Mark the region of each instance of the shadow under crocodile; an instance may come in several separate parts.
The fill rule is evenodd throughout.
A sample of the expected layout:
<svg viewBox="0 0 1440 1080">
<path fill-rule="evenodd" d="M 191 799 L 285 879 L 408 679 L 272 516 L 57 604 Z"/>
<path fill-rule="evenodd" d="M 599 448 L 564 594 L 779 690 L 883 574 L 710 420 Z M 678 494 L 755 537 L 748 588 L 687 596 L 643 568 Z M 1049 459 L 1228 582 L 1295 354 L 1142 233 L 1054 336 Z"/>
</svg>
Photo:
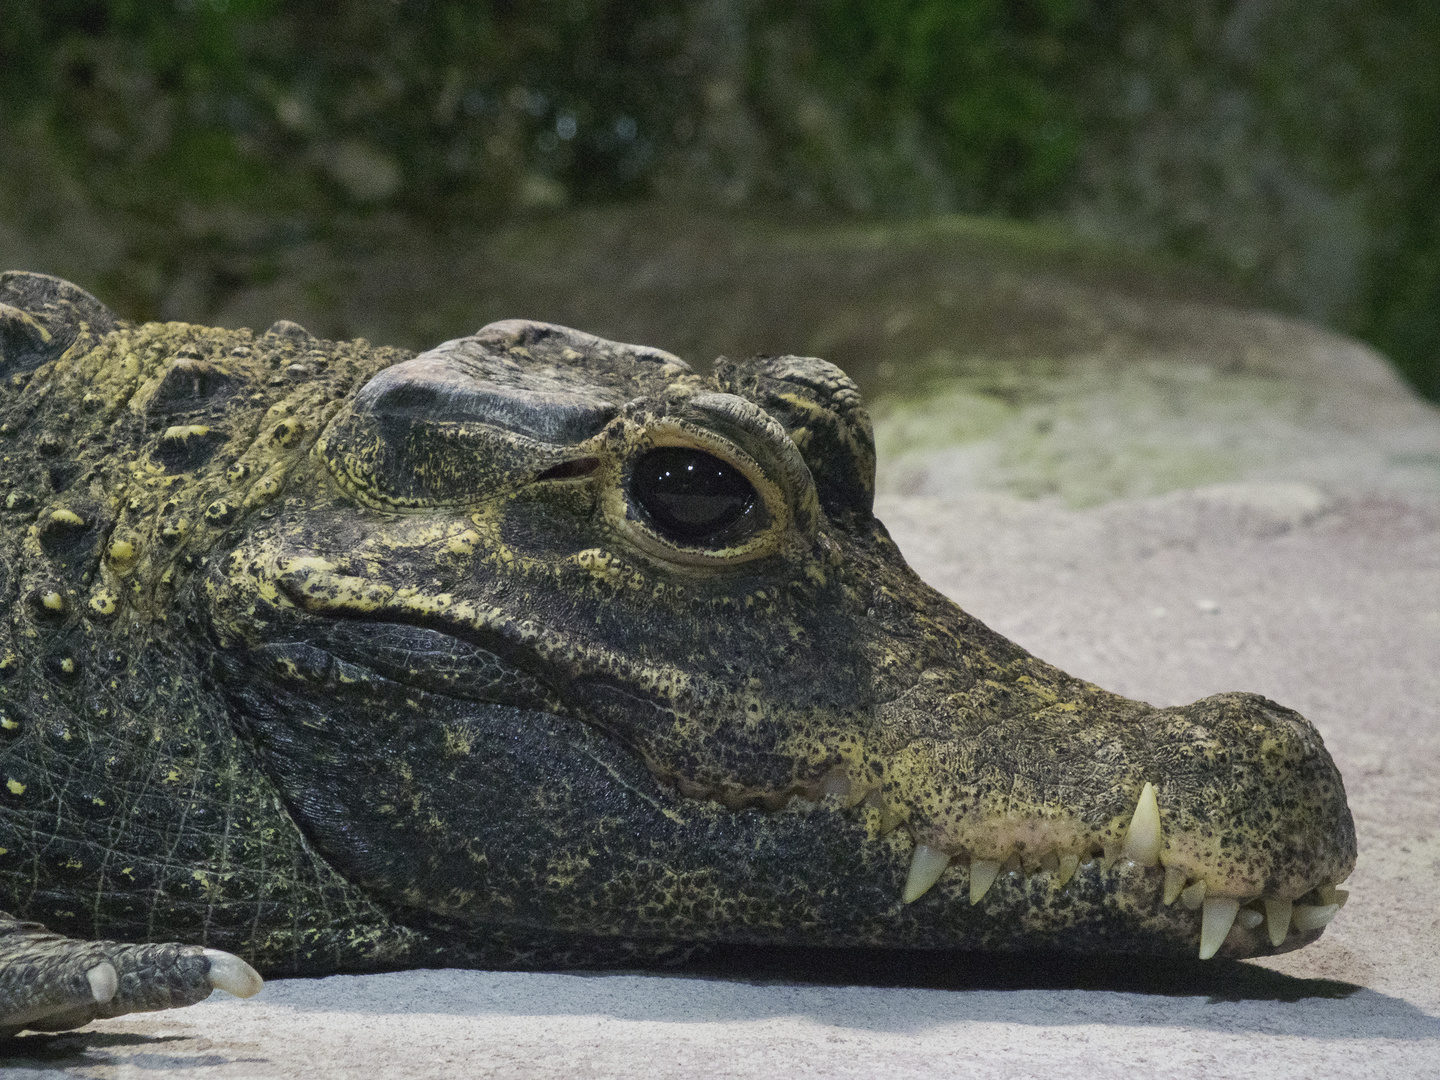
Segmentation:
<svg viewBox="0 0 1440 1080">
<path fill-rule="evenodd" d="M 183 1035 L 151 1036 L 103 1029 L 52 1034 L 31 1033 L 0 1042 L 0 1068 L 5 1076 L 35 1073 L 54 1075 L 54 1070 L 90 1069 L 124 1067 L 146 1071 L 171 1071 L 210 1068 L 215 1066 L 266 1062 L 263 1058 L 236 1058 L 224 1053 L 184 1053 L 195 1040 Z"/>
<path fill-rule="evenodd" d="M 764 948 L 733 946 L 716 950 L 676 970 L 678 974 L 751 982 L 963 991 L 1004 990 L 1084 990 L 1168 996 L 1206 996 L 1212 1001 L 1276 1001 L 1292 1003 L 1311 998 L 1344 999 L 1365 989 L 1359 985 L 1331 979 L 1302 979 L 1242 962 L 1019 953 L 997 954 L 920 950 Z"/>
<path fill-rule="evenodd" d="M 666 972 L 521 973 L 461 970 L 435 970 L 271 982 L 256 1001 L 290 1011 L 473 1016 L 604 1016 L 625 1022 L 722 1023 L 800 1016 L 824 1025 L 870 1031 L 913 1032 L 965 1023 L 1005 1023 L 1044 1026 L 1080 1025 L 1165 1026 L 1318 1038 L 1440 1039 L 1440 1020 L 1403 999 L 1339 980 L 1296 978 L 1248 963 L 1056 956 L 735 947 Z M 222 1008 L 245 1008 L 245 1003 L 226 1001 Z"/>
<path fill-rule="evenodd" d="M 437 1015 L 478 1021 L 509 1017 L 605 1017 L 616 1021 L 685 1024 L 739 1023 L 797 1017 L 825 1026 L 871 1032 L 916 1033 L 961 1025 L 1166 1027 L 1330 1040 L 1440 1040 L 1440 1020 L 1402 999 L 1340 980 L 1296 978 L 1243 962 L 1158 961 L 1139 958 L 733 947 L 667 972 L 520 973 L 448 969 L 271 981 L 253 1003 L 218 996 L 171 1018 L 193 1023 L 211 1051 L 223 1049 L 229 1015 L 259 1006 L 272 1023 L 288 1011 L 305 1027 L 304 1015 Z M 108 1023 L 94 1030 L 45 1036 L 30 1034 L 0 1044 L 0 1070 L 133 1063 L 137 1053 L 156 1069 L 195 1067 L 197 1060 L 163 1045 L 176 1037 L 115 1032 Z"/>
</svg>

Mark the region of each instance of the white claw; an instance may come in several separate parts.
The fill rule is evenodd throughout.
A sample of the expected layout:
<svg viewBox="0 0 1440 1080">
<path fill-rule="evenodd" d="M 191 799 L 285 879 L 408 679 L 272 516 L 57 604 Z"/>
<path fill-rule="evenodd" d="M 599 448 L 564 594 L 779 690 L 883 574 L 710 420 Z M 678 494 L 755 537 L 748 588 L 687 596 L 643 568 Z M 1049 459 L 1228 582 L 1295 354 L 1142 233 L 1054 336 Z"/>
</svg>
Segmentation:
<svg viewBox="0 0 1440 1080">
<path fill-rule="evenodd" d="M 1078 854 L 1066 854 L 1059 857 L 1059 867 L 1058 882 L 1062 887 L 1070 881 L 1078 870 L 1080 860 Z"/>
<path fill-rule="evenodd" d="M 1154 866 L 1158 861 L 1162 840 L 1162 830 L 1155 790 L 1151 782 L 1146 782 L 1142 789 L 1124 841 L 1123 853 L 1124 857 L 1140 866 Z"/>
<path fill-rule="evenodd" d="M 950 856 L 938 850 L 923 844 L 916 844 L 914 851 L 912 861 L 903 893 L 903 902 L 909 904 L 924 895 L 936 882 L 949 864 Z"/>
<path fill-rule="evenodd" d="M 1187 878 L 1186 872 L 1175 867 L 1167 867 L 1164 880 L 1162 901 L 1165 906 L 1171 905 L 1184 889 Z"/>
<path fill-rule="evenodd" d="M 1239 908 L 1239 900 L 1227 897 L 1207 897 L 1203 903 L 1202 925 L 1199 958 L 1203 960 L 1212 958 L 1223 944 L 1235 921 Z"/>
<path fill-rule="evenodd" d="M 94 1000 L 100 1004 L 105 1004 L 112 1000 L 118 989 L 118 976 L 116 970 L 110 962 L 104 961 L 87 971 L 86 976 Z"/>
<path fill-rule="evenodd" d="M 1272 946 L 1277 947 L 1282 945 L 1288 933 L 1292 915 L 1293 901 L 1267 898 L 1264 902 L 1266 910 L 1267 933 Z"/>
<path fill-rule="evenodd" d="M 261 976 L 247 963 L 237 956 L 219 950 L 205 949 L 204 956 L 210 961 L 209 980 L 212 987 L 223 990 L 239 998 L 249 998 L 258 993 L 264 984 Z"/>
<path fill-rule="evenodd" d="M 997 861 L 983 860 L 972 860 L 970 867 L 970 901 L 972 905 L 978 904 L 992 885 L 999 873 L 1001 864 Z"/>
<path fill-rule="evenodd" d="M 1292 920 L 1295 929 L 1302 931 L 1318 929 L 1327 925 L 1339 910 L 1339 903 L 1332 903 L 1323 905 L 1295 905 L 1293 909 Z"/>
</svg>

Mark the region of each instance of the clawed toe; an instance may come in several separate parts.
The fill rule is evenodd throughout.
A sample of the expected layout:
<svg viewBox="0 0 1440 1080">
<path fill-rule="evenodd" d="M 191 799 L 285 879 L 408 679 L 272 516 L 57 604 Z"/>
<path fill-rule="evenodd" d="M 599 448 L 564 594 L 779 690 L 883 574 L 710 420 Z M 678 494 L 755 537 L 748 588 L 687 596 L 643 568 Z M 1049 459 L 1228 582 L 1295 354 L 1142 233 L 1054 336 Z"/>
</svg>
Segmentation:
<svg viewBox="0 0 1440 1080">
<path fill-rule="evenodd" d="M 0 1038 L 8 1038 L 22 1030 L 59 1031 L 80 1027 L 93 1020 L 193 1004 L 208 997 L 214 988 L 242 998 L 254 996 L 264 984 L 259 974 L 240 957 L 218 950 L 172 944 L 123 944 L 82 941 L 51 933 L 38 924 L 18 922 L 0 913 Z"/>
</svg>

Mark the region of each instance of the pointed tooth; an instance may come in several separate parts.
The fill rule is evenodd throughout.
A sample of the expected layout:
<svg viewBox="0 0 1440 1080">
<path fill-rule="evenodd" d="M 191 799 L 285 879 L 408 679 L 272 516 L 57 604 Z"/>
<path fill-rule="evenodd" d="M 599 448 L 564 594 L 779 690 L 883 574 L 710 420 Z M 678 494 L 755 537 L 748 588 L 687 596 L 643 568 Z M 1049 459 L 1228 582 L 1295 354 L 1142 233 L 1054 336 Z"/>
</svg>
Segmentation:
<svg viewBox="0 0 1440 1080">
<path fill-rule="evenodd" d="M 923 844 L 916 844 L 903 894 L 903 902 L 907 904 L 911 903 L 926 893 L 941 876 L 949 863 L 950 856 L 938 850 Z"/>
<path fill-rule="evenodd" d="M 85 974 L 90 987 L 93 999 L 100 1004 L 105 1004 L 112 1000 L 118 989 L 118 975 L 113 965 L 107 961 L 103 961 L 88 970 Z"/>
<path fill-rule="evenodd" d="M 1207 897 L 1203 902 L 1202 925 L 1199 958 L 1203 960 L 1212 958 L 1223 944 L 1235 921 L 1239 908 L 1239 900 L 1227 897 Z"/>
<path fill-rule="evenodd" d="M 1151 782 L 1146 782 L 1142 789 L 1124 841 L 1123 851 L 1124 857 L 1140 866 L 1155 866 L 1158 860 L 1162 844 L 1162 830 L 1155 790 Z"/>
<path fill-rule="evenodd" d="M 1186 872 L 1175 867 L 1166 867 L 1162 899 L 1163 904 L 1167 906 L 1171 905 L 1184 889 L 1187 878 Z"/>
<path fill-rule="evenodd" d="M 1289 900 L 1273 899 L 1267 898 L 1264 902 L 1266 911 L 1267 933 L 1272 946 L 1277 947 L 1282 945 L 1288 933 L 1291 921 L 1293 902 Z"/>
<path fill-rule="evenodd" d="M 972 906 L 978 904 L 992 885 L 999 873 L 1001 864 L 997 861 L 987 860 L 972 860 L 970 866 L 970 901 Z"/>
<path fill-rule="evenodd" d="M 251 966 L 238 956 L 226 952 L 206 948 L 203 953 L 210 963 L 208 975 L 212 988 L 221 989 L 239 998 L 249 998 L 258 993 L 264 984 L 262 978 Z"/>
<path fill-rule="evenodd" d="M 1079 854 L 1064 854 L 1059 857 L 1059 865 L 1058 882 L 1062 887 L 1069 882 L 1077 872 L 1080 862 Z"/>
<path fill-rule="evenodd" d="M 1052 850 L 1043 855 L 1039 861 L 1039 868 L 1053 875 L 1057 874 L 1060 869 L 1060 860 L 1057 853 Z"/>
<path fill-rule="evenodd" d="M 1021 871 L 1022 867 L 1020 856 L 1016 853 L 1012 853 L 1002 864 L 1002 871 L 1008 873 L 1016 873 Z"/>
<path fill-rule="evenodd" d="M 1104 846 L 1102 857 L 1100 861 L 1102 869 L 1108 871 L 1119 858 L 1123 850 L 1123 841 L 1117 840 Z"/>
<path fill-rule="evenodd" d="M 1265 919 L 1264 913 L 1256 909 L 1248 907 L 1240 909 L 1237 915 L 1236 921 L 1243 929 L 1256 929 Z"/>
<path fill-rule="evenodd" d="M 1327 925 L 1338 911 L 1340 906 L 1337 902 L 1323 905 L 1295 905 L 1292 914 L 1292 923 L 1295 929 L 1302 931 L 1318 929 Z"/>
<path fill-rule="evenodd" d="M 1180 898 L 1183 905 L 1190 910 L 1195 910 L 1200 908 L 1205 899 L 1206 891 L 1206 884 L 1203 880 L 1199 880 L 1181 891 Z"/>
<path fill-rule="evenodd" d="M 1335 904 L 1343 908 L 1348 898 L 1349 892 L 1332 885 L 1321 886 L 1316 890 L 1323 905 Z"/>
</svg>

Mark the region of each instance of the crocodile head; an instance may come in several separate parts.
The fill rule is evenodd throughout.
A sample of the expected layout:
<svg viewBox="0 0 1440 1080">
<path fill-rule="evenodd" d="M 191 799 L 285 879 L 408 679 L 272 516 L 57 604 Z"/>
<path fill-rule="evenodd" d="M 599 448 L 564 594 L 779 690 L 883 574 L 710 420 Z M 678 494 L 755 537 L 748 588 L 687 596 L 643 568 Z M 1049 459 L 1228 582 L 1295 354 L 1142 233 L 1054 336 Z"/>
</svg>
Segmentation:
<svg viewBox="0 0 1440 1080">
<path fill-rule="evenodd" d="M 986 628 L 918 579 L 872 513 L 874 444 L 854 382 L 826 361 L 791 356 L 720 362 L 706 379 L 673 356 L 535 322 L 503 322 L 378 372 L 336 407 L 279 501 L 211 562 L 204 603 L 226 683 L 253 741 L 311 839 L 348 879 L 436 924 L 497 933 L 497 926 L 633 944 L 729 942 L 1247 955 L 1291 949 L 1318 936 L 1355 861 L 1354 833 L 1340 778 L 1316 731 L 1298 714 L 1256 695 L 1231 693 L 1164 710 L 1124 699 L 1057 670 Z"/>
<path fill-rule="evenodd" d="M 178 324 L 124 325 L 84 292 L 49 277 L 0 274 L 0 651 L 0 897 L 11 912 L 94 936 L 165 933 L 224 942 L 274 971 L 445 962 L 522 966 L 645 961 L 719 943 L 1247 956 L 1313 941 L 1340 904 L 1356 845 L 1341 780 L 1316 731 L 1298 714 L 1253 694 L 1221 694 L 1182 708 L 1153 709 L 1066 675 L 994 633 L 918 580 L 872 513 L 873 442 L 855 384 L 826 361 L 790 356 L 721 362 L 704 378 L 673 356 L 538 323 L 504 322 L 416 357 L 360 342 L 322 342 L 286 322 L 263 335 Z"/>
</svg>

